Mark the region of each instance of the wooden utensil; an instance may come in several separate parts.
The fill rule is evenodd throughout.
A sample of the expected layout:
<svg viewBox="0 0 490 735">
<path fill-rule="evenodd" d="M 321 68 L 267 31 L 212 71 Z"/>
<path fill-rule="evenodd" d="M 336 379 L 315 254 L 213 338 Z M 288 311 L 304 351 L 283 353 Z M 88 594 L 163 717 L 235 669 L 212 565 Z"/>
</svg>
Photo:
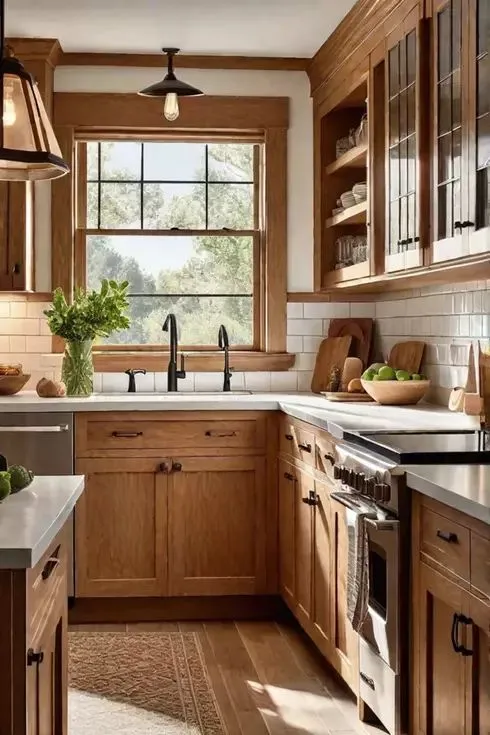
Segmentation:
<svg viewBox="0 0 490 735">
<path fill-rule="evenodd" d="M 418 341 L 397 342 L 393 347 L 388 358 L 388 364 L 395 369 L 406 370 L 409 374 L 419 373 L 425 347 L 425 343 Z"/>
<path fill-rule="evenodd" d="M 328 390 L 331 372 L 334 367 L 339 368 L 341 372 L 348 355 L 352 339 L 350 335 L 339 337 L 328 337 L 322 341 L 319 348 L 311 384 L 311 390 L 315 393 Z"/>
<path fill-rule="evenodd" d="M 332 402 L 372 402 L 375 400 L 366 393 L 350 393 L 341 391 L 337 392 L 327 392 L 322 392 L 326 399 Z"/>
<path fill-rule="evenodd" d="M 17 393 L 21 390 L 31 377 L 30 374 L 21 374 L 23 375 L 0 376 L 0 395 L 6 396 L 13 395 Z"/>
<path fill-rule="evenodd" d="M 363 370 L 363 364 L 361 359 L 356 357 L 347 357 L 344 363 L 341 378 L 341 390 L 346 391 L 351 380 L 360 378 Z"/>
<path fill-rule="evenodd" d="M 331 320 L 328 332 L 328 337 L 338 337 L 350 335 L 352 339 L 350 351 L 350 355 L 361 359 L 364 367 L 368 366 L 372 342 L 373 326 L 373 319 L 367 318 L 340 318 Z"/>
</svg>

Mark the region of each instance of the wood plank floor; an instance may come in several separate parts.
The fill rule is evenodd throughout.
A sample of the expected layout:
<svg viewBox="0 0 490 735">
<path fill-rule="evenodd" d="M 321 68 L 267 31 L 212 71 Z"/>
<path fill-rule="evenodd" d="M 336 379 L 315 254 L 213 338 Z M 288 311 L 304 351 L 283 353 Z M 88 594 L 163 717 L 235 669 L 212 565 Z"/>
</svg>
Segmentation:
<svg viewBox="0 0 490 735">
<path fill-rule="evenodd" d="M 357 706 L 351 695 L 331 672 L 320 655 L 302 632 L 294 625 L 271 622 L 195 622 L 177 623 L 171 622 L 72 626 L 71 630 L 192 631 L 198 632 L 212 686 L 229 735 L 374 735 L 383 731 L 360 724 L 357 717 Z"/>
</svg>

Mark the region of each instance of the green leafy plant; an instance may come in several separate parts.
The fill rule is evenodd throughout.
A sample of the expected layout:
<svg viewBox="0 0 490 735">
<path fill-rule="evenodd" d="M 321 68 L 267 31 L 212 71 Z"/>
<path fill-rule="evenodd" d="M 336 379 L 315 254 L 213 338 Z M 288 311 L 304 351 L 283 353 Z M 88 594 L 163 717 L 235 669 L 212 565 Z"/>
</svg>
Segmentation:
<svg viewBox="0 0 490 735">
<path fill-rule="evenodd" d="M 63 338 L 68 342 L 80 342 L 108 336 L 115 331 L 125 329 L 130 326 L 130 321 L 125 312 L 129 305 L 127 294 L 128 282 L 103 279 L 99 291 L 86 291 L 80 288 L 75 290 L 73 302 L 69 304 L 62 289 L 57 287 L 53 295 L 52 308 L 44 312 L 48 319 L 48 324 L 52 333 Z"/>
</svg>

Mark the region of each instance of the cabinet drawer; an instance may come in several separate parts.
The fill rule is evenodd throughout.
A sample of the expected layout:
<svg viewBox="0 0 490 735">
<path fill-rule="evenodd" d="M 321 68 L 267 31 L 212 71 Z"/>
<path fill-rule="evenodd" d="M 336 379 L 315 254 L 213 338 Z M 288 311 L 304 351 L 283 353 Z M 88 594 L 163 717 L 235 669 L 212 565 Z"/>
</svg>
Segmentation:
<svg viewBox="0 0 490 735">
<path fill-rule="evenodd" d="M 302 461 L 311 466 L 315 466 L 315 434 L 311 431 L 307 430 L 297 423 L 290 420 L 285 419 L 281 422 L 280 443 L 280 451 Z"/>
<path fill-rule="evenodd" d="M 63 595 L 68 595 L 66 585 L 68 558 L 68 546 L 69 538 L 67 533 L 64 529 L 56 538 L 36 566 L 28 571 L 27 583 L 28 613 L 30 622 L 29 626 L 32 637 L 43 622 L 45 617 L 48 613 L 53 599 L 60 591 L 60 586 L 64 588 Z"/>
<path fill-rule="evenodd" d="M 470 533 L 469 529 L 423 506 L 421 512 L 421 551 L 447 569 L 468 582 L 470 581 Z"/>
<path fill-rule="evenodd" d="M 472 531 L 471 536 L 471 585 L 484 595 L 490 598 L 490 539 L 481 536 Z"/>
<path fill-rule="evenodd" d="M 332 437 L 327 432 L 319 432 L 316 437 L 316 465 L 317 469 L 326 474 L 329 480 L 330 478 L 333 482 L 333 467 L 335 463 L 335 445 Z"/>
<path fill-rule="evenodd" d="M 208 419 L 202 414 L 194 420 L 168 420 L 152 417 L 138 418 L 123 416 L 108 420 L 96 414 L 77 424 L 77 455 L 96 450 L 159 450 L 215 448 L 238 448 L 263 449 L 265 441 L 264 421 L 255 417 L 236 419 L 223 418 L 218 420 Z"/>
</svg>

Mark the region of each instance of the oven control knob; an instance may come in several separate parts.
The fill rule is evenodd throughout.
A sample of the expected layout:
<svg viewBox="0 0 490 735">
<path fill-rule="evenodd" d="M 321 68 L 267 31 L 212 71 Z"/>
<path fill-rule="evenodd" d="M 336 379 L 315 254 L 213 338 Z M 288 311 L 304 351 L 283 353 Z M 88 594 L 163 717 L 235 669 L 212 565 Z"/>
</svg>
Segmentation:
<svg viewBox="0 0 490 735">
<path fill-rule="evenodd" d="M 354 470 L 350 470 L 349 475 L 349 479 L 348 483 L 350 487 L 355 489 L 357 486 L 357 474 Z"/>
<path fill-rule="evenodd" d="M 365 474 L 363 473 L 358 473 L 356 477 L 356 482 L 355 487 L 358 492 L 363 493 L 364 493 L 365 483 Z"/>
<path fill-rule="evenodd" d="M 376 483 L 376 478 L 374 477 L 370 477 L 365 480 L 364 487 L 364 492 L 367 496 L 372 497 L 374 497 L 374 490 Z"/>
<path fill-rule="evenodd" d="M 350 472 L 348 468 L 343 466 L 341 469 L 341 480 L 343 484 L 349 484 L 350 476 Z"/>
<path fill-rule="evenodd" d="M 391 495 L 391 490 L 389 485 L 385 483 L 377 483 L 374 487 L 374 494 L 375 500 L 382 502 L 389 502 Z"/>
<path fill-rule="evenodd" d="M 342 470 L 341 466 L 337 465 L 335 465 L 333 469 L 333 476 L 335 480 L 337 480 L 341 479 L 341 474 Z"/>
</svg>

